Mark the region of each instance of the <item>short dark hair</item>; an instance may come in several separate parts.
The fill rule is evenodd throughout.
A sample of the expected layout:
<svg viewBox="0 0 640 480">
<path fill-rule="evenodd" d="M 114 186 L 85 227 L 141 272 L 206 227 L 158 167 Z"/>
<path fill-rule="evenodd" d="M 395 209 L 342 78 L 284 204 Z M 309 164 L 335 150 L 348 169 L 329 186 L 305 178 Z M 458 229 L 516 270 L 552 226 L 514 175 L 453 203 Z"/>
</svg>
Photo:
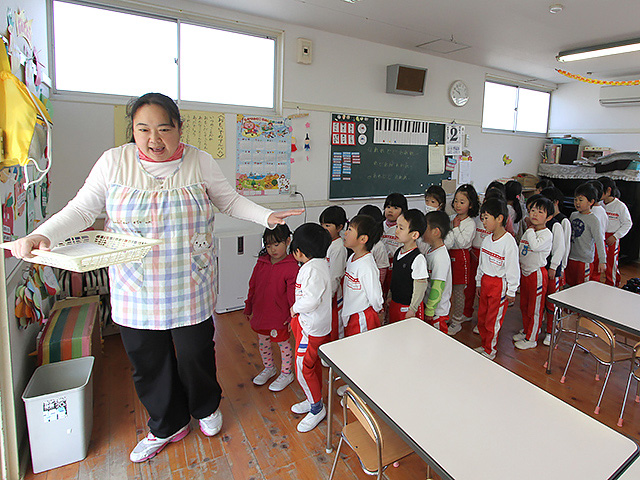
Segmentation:
<svg viewBox="0 0 640 480">
<path fill-rule="evenodd" d="M 481 214 L 486 213 L 492 216 L 497 219 L 501 214 L 503 217 L 502 224 L 504 227 L 508 214 L 507 205 L 505 201 L 499 198 L 492 198 L 485 201 L 482 205 L 480 210 Z"/>
<path fill-rule="evenodd" d="M 358 215 L 367 215 L 373 218 L 377 222 L 382 223 L 385 217 L 381 210 L 375 205 L 368 204 L 363 206 L 358 212 Z"/>
<path fill-rule="evenodd" d="M 474 187 L 470 184 L 463 184 L 456 189 L 456 194 L 460 192 L 465 194 L 469 201 L 469 207 L 468 216 L 472 217 L 476 217 L 479 213 L 480 204 L 479 199 L 477 192 Z M 454 200 L 452 200 L 451 206 L 454 207 L 455 198 L 454 194 Z"/>
<path fill-rule="evenodd" d="M 165 110 L 168 116 L 172 126 L 180 128 L 182 127 L 183 123 L 178 106 L 170 97 L 160 93 L 148 93 L 130 101 L 127 106 L 127 116 L 129 120 L 128 133 L 130 133 L 130 142 L 134 142 L 133 131 L 133 120 L 136 113 L 139 108 L 145 105 L 155 105 L 159 106 Z"/>
<path fill-rule="evenodd" d="M 358 237 L 362 235 L 367 235 L 368 239 L 365 245 L 367 251 L 371 251 L 373 247 L 381 238 L 383 232 L 382 223 L 377 221 L 371 216 L 364 214 L 360 214 L 352 218 L 349 225 L 356 230 Z"/>
<path fill-rule="evenodd" d="M 611 195 L 616 198 L 620 198 L 620 192 L 614 179 L 606 176 L 602 176 L 597 179 L 602 185 L 605 192 L 609 187 L 611 190 Z"/>
<path fill-rule="evenodd" d="M 511 180 L 505 184 L 506 192 L 506 198 L 507 202 L 512 202 L 512 206 L 514 210 L 516 215 L 514 219 L 514 223 L 517 223 L 521 221 L 523 217 L 523 214 L 520 202 L 517 197 L 522 194 L 522 185 L 519 181 Z"/>
<path fill-rule="evenodd" d="M 499 189 L 506 197 L 506 188 L 505 184 L 499 181 L 495 180 L 491 182 L 488 184 L 487 189 L 495 188 Z"/>
<path fill-rule="evenodd" d="M 320 215 L 319 219 L 320 223 L 332 224 L 338 226 L 343 226 L 347 224 L 347 218 L 345 210 L 342 207 L 335 205 L 326 208 Z"/>
<path fill-rule="evenodd" d="M 389 206 L 400 208 L 404 213 L 408 208 L 408 204 L 406 199 L 404 195 L 400 193 L 391 193 L 385 198 L 384 206 L 385 210 Z"/>
<path fill-rule="evenodd" d="M 533 200 L 527 202 L 527 208 L 531 208 L 536 207 L 541 209 L 547 212 L 547 216 L 553 216 L 555 212 L 555 208 L 553 202 L 549 199 L 541 195 L 531 197 Z"/>
<path fill-rule="evenodd" d="M 540 194 L 535 194 L 528 198 L 527 199 L 525 203 L 527 208 L 529 208 L 532 203 L 543 195 Z"/>
<path fill-rule="evenodd" d="M 536 183 L 535 188 L 538 189 L 542 190 L 549 187 L 553 187 L 554 186 L 553 182 L 549 179 L 544 179 L 545 178 L 542 179 Z"/>
<path fill-rule="evenodd" d="M 574 193 L 574 197 L 581 195 L 585 197 L 590 201 L 596 202 L 598 193 L 595 187 L 590 182 L 585 182 L 577 187 Z"/>
<path fill-rule="evenodd" d="M 308 258 L 325 258 L 328 249 L 332 241 L 329 233 L 320 224 L 309 222 L 298 227 L 294 232 L 290 248 L 291 252 L 298 250 Z"/>
<path fill-rule="evenodd" d="M 504 189 L 502 189 L 495 187 L 490 187 L 485 191 L 484 200 L 485 201 L 490 198 L 499 198 L 506 201 L 506 199 Z"/>
<path fill-rule="evenodd" d="M 421 236 L 423 235 L 426 229 L 426 223 L 424 214 L 420 210 L 416 209 L 410 209 L 402 213 L 402 215 L 409 225 L 409 233 L 416 231 Z"/>
<path fill-rule="evenodd" d="M 549 199 L 553 202 L 557 202 L 561 205 L 564 201 L 565 196 L 557 187 L 553 186 L 549 187 L 543 189 L 540 194 Z"/>
<path fill-rule="evenodd" d="M 290 229 L 287 224 L 278 224 L 272 229 L 266 228 L 262 236 L 263 246 L 259 253 L 259 257 L 267 253 L 266 246 L 270 244 L 284 242 L 291 237 L 291 233 Z"/>
<path fill-rule="evenodd" d="M 594 187 L 597 192 L 597 196 L 596 201 L 598 201 L 601 199 L 604 192 L 604 188 L 602 183 L 598 180 L 593 179 L 586 182 L 590 184 Z"/>
<path fill-rule="evenodd" d="M 433 197 L 440 204 L 439 209 L 442 210 L 445 208 L 446 200 L 446 193 L 443 188 L 439 185 L 431 185 L 425 192 L 425 199 L 428 197 Z"/>
<path fill-rule="evenodd" d="M 438 210 L 430 212 L 425 215 L 425 219 L 428 229 L 438 228 L 441 233 L 441 238 L 444 239 L 450 230 L 450 220 L 448 215 L 443 211 Z"/>
</svg>

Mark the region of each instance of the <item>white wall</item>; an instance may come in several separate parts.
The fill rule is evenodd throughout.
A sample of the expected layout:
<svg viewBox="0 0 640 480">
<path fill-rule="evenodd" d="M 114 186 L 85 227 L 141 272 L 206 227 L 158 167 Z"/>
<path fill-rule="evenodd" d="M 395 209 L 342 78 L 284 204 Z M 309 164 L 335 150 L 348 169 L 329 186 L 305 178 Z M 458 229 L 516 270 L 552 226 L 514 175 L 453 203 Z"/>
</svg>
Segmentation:
<svg viewBox="0 0 640 480">
<path fill-rule="evenodd" d="M 196 12 L 229 20 L 237 20 L 263 27 L 281 29 L 285 31 L 284 94 L 285 106 L 293 108 L 299 104 L 302 112 L 310 112 L 312 150 L 308 162 L 297 159 L 292 166 L 292 182 L 305 195 L 307 202 L 320 208 L 328 202 L 330 112 L 364 113 L 428 119 L 445 122 L 455 121 L 466 126 L 470 137 L 469 147 L 474 158 L 470 173 L 475 184 L 480 190 L 494 178 L 512 176 L 521 172 L 536 173 L 543 139 L 531 137 L 480 133 L 480 127 L 485 74 L 494 72 L 475 66 L 293 25 L 284 25 L 270 20 L 251 17 L 188 2 L 181 2 L 182 10 Z M 52 191 L 50 202 L 52 212 L 61 208 L 81 185 L 92 165 L 102 152 L 113 145 L 113 112 L 111 106 L 67 101 L 62 97 L 53 101 L 55 129 L 54 144 L 54 166 L 51 173 Z M 403 63 L 428 68 L 426 92 L 424 98 L 385 94 L 386 64 Z M 235 176 L 235 115 L 227 115 L 227 158 L 218 161 L 230 181 Z M 463 79 L 469 87 L 471 98 L 466 107 L 456 108 L 448 100 L 448 86 L 456 79 Z M 298 36 L 313 40 L 313 65 L 303 65 L 295 63 L 295 45 Z M 292 203 L 289 196 L 258 201 L 282 208 Z M 222 229 L 235 228 L 235 223 L 220 215 L 216 221 Z M 506 153 L 514 160 L 510 166 L 504 166 L 501 159 Z M 317 220 L 317 215 L 309 213 L 309 220 Z M 284 111 L 285 115 L 294 111 L 289 108 Z M 356 202 L 356 208 L 366 202 Z"/>
</svg>

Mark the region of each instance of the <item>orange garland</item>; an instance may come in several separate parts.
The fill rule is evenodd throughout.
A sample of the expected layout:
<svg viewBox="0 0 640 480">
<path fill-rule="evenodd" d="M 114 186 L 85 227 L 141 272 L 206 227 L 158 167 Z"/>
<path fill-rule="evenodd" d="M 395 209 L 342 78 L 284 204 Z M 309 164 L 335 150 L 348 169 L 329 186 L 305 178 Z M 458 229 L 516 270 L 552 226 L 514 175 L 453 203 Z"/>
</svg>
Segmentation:
<svg viewBox="0 0 640 480">
<path fill-rule="evenodd" d="M 640 85 L 640 79 L 636 80 L 622 81 L 610 81 L 600 80 L 588 78 L 565 71 L 564 70 L 556 69 L 557 72 L 569 78 L 577 80 L 583 82 L 592 84 L 603 85 L 627 86 L 634 85 Z"/>
</svg>

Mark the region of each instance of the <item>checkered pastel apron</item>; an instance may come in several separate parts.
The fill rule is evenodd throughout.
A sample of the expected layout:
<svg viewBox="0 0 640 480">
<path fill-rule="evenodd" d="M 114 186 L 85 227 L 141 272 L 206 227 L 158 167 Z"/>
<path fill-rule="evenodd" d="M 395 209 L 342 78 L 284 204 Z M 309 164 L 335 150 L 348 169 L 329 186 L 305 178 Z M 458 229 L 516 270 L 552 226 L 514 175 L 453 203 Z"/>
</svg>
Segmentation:
<svg viewBox="0 0 640 480">
<path fill-rule="evenodd" d="M 187 145 L 180 164 L 172 174 L 165 178 L 154 177 L 141 166 L 134 143 L 124 147 L 114 182 L 109 186 L 106 204 L 108 222 L 106 227 L 108 231 L 164 240 L 164 244 L 153 248 L 141 262 L 119 264 L 109 268 L 113 320 L 117 324 L 139 329 L 163 330 L 200 323 L 212 315 L 215 302 L 215 275 L 213 231 L 214 212 L 203 182 L 196 149 Z"/>
</svg>

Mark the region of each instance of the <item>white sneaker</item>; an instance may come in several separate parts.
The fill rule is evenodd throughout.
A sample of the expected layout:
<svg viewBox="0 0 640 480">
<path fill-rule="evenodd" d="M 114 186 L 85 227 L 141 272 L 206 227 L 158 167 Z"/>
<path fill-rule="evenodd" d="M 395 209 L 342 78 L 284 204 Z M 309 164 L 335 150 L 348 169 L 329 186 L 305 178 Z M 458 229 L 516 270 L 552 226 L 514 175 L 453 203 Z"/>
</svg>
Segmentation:
<svg viewBox="0 0 640 480">
<path fill-rule="evenodd" d="M 277 370 L 274 366 L 270 368 L 266 368 L 255 377 L 253 379 L 253 384 L 260 386 L 264 385 L 270 379 L 277 374 Z"/>
<path fill-rule="evenodd" d="M 223 418 L 219 407 L 215 412 L 208 416 L 204 418 L 199 420 L 199 425 L 202 432 L 207 436 L 214 436 L 221 430 Z"/>
<path fill-rule="evenodd" d="M 147 436 L 137 444 L 130 454 L 130 461 L 137 463 L 142 462 L 154 457 L 158 453 L 167 445 L 170 443 L 177 442 L 184 438 L 189 432 L 190 430 L 189 423 L 174 434 L 166 438 L 156 438 L 150 431 Z"/>
<path fill-rule="evenodd" d="M 291 411 L 296 414 L 306 414 L 310 412 L 311 405 L 310 405 L 309 401 L 305 399 L 305 400 L 296 404 L 295 404 L 291 407 Z"/>
<path fill-rule="evenodd" d="M 327 412 L 325 407 L 323 404 L 321 411 L 315 415 L 310 412 L 299 422 L 297 426 L 297 430 L 302 433 L 308 432 L 315 428 L 326 416 Z"/>
<path fill-rule="evenodd" d="M 496 356 L 496 353 L 490 354 L 483 350 L 481 353 L 481 355 L 482 355 L 490 360 L 494 360 Z"/>
<path fill-rule="evenodd" d="M 288 374 L 281 373 L 268 387 L 270 391 L 277 392 L 281 391 L 285 388 L 292 383 L 295 378 L 295 374 L 292 372 Z"/>
<path fill-rule="evenodd" d="M 474 351 L 479 352 L 477 353 L 481 353 L 485 351 L 483 346 L 479 346 L 475 348 L 474 347 Z"/>
<path fill-rule="evenodd" d="M 478 334 L 479 336 L 479 330 L 477 325 L 475 325 L 473 329 L 472 330 L 472 331 L 474 334 Z"/>
<path fill-rule="evenodd" d="M 547 333 L 544 338 L 543 343 L 545 346 L 549 346 L 551 342 L 551 334 Z"/>
<path fill-rule="evenodd" d="M 347 385 L 343 385 L 339 387 L 338 386 L 336 393 L 341 397 L 343 397 L 348 387 Z"/>
<path fill-rule="evenodd" d="M 448 327 L 448 332 L 447 330 L 448 335 L 452 336 L 455 335 L 462 330 L 462 326 L 460 323 L 456 322 L 452 322 Z"/>
<path fill-rule="evenodd" d="M 473 317 L 468 317 L 464 315 L 463 315 L 460 320 L 462 322 L 466 322 L 471 321 Z"/>
<path fill-rule="evenodd" d="M 520 330 L 519 332 L 513 335 L 512 340 L 515 342 L 517 342 L 525 339 L 526 337 L 526 333 L 525 335 L 524 330 Z"/>
<path fill-rule="evenodd" d="M 524 350 L 534 348 L 537 346 L 537 341 L 536 341 L 523 339 L 516 342 L 515 342 L 514 346 L 520 350 Z"/>
</svg>

